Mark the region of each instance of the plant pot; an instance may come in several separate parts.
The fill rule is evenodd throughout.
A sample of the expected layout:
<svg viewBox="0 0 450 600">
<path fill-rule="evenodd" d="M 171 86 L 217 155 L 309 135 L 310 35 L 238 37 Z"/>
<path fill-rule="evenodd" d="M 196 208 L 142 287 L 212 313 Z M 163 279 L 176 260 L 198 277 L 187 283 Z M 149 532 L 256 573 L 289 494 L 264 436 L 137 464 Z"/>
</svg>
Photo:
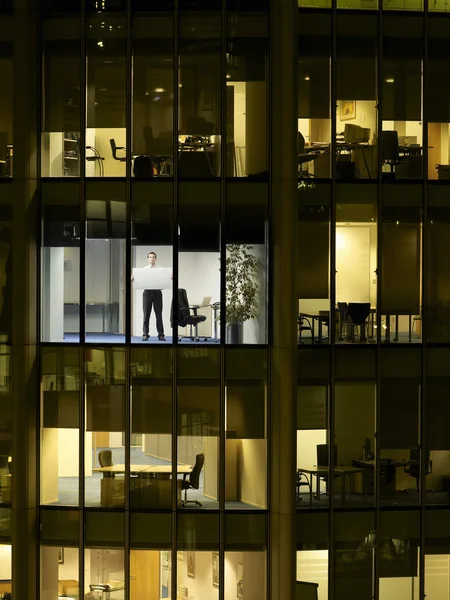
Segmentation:
<svg viewBox="0 0 450 600">
<path fill-rule="evenodd" d="M 226 344 L 243 344 L 243 326 L 242 322 L 237 324 L 231 324 L 226 326 Z"/>
</svg>

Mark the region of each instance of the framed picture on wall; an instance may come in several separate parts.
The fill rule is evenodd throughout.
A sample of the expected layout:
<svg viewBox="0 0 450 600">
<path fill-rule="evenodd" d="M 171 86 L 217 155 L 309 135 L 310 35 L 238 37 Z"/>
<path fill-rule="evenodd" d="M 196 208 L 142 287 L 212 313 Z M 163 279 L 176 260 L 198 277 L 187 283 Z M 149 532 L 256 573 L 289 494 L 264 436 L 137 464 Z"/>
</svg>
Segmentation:
<svg viewBox="0 0 450 600">
<path fill-rule="evenodd" d="M 342 100 L 340 107 L 340 115 L 341 121 L 355 119 L 356 117 L 356 101 L 346 100 Z"/>
<path fill-rule="evenodd" d="M 185 561 L 184 560 L 184 552 L 182 551 L 177 551 L 177 560 L 181 562 Z"/>
<path fill-rule="evenodd" d="M 59 548 L 58 553 L 58 564 L 64 564 L 64 548 Z"/>
<path fill-rule="evenodd" d="M 237 566 L 237 597 L 239 600 L 243 600 L 244 596 L 243 565 L 242 563 L 238 563 Z"/>
<path fill-rule="evenodd" d="M 193 551 L 187 551 L 187 576 L 191 578 L 195 578 L 195 552 Z"/>
<path fill-rule="evenodd" d="M 213 551 L 212 556 L 212 579 L 213 587 L 218 588 L 219 588 L 219 553 Z"/>
</svg>

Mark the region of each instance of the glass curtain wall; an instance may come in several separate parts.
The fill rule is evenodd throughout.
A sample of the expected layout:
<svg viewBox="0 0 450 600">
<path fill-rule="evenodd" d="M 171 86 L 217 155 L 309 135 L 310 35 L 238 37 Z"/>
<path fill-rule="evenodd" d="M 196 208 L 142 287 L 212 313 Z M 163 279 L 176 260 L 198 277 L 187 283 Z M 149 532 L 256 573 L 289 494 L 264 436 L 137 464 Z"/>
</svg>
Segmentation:
<svg viewBox="0 0 450 600">
<path fill-rule="evenodd" d="M 299 597 L 372 598 L 387 600 L 429 597 L 448 599 L 448 513 L 449 500 L 446 428 L 449 330 L 446 252 L 450 217 L 446 171 L 448 167 L 448 89 L 446 74 L 449 68 L 447 3 L 385 0 L 379 2 L 299 0 L 298 128 L 305 140 L 299 153 L 297 266 L 298 324 L 296 497 L 297 515 L 297 585 Z M 329 139 L 314 132 L 315 119 L 331 131 Z"/>
</svg>

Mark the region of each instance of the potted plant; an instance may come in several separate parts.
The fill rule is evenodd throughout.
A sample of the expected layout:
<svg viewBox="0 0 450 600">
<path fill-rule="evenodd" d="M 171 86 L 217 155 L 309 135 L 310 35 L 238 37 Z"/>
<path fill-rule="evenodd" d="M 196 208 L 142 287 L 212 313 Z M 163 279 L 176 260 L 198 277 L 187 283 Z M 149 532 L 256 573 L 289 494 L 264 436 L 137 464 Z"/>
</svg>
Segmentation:
<svg viewBox="0 0 450 600">
<path fill-rule="evenodd" d="M 245 244 L 232 244 L 227 246 L 226 267 L 226 342 L 232 344 L 239 344 L 243 342 L 243 325 L 246 320 L 257 318 L 259 314 L 258 300 L 259 286 L 258 280 L 259 266 L 257 258 L 251 253 L 252 247 Z"/>
</svg>

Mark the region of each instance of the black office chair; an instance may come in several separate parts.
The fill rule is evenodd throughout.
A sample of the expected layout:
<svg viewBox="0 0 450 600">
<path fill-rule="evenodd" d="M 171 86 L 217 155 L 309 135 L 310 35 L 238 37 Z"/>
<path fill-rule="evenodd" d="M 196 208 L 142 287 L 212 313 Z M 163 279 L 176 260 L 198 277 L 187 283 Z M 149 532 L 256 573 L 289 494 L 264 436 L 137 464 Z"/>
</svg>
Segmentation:
<svg viewBox="0 0 450 600">
<path fill-rule="evenodd" d="M 344 328 L 345 330 L 345 337 L 347 334 L 348 308 L 348 304 L 345 302 L 338 302 L 339 324 L 339 336 L 338 340 L 343 342 L 344 338 Z"/>
<path fill-rule="evenodd" d="M 411 492 L 419 492 L 419 484 L 421 473 L 421 454 L 419 448 L 410 449 L 410 454 L 409 458 L 410 464 L 404 467 L 404 472 L 411 476 L 416 480 L 416 484 L 415 488 L 409 488 L 403 491 L 406 493 Z M 430 459 L 430 450 L 422 450 L 424 457 L 425 471 L 425 475 L 428 475 L 432 473 L 432 462 Z M 427 489 L 426 492 L 434 493 L 434 491 Z"/>
<path fill-rule="evenodd" d="M 317 451 L 317 467 L 329 467 L 328 444 L 318 444 L 316 449 Z M 320 475 L 320 479 L 326 483 L 326 492 L 320 492 L 320 495 L 324 494 L 328 494 L 329 473 Z M 333 466 L 336 467 L 337 465 L 337 451 L 338 453 L 337 445 L 334 445 L 334 449 Z M 338 473 L 334 473 L 334 479 L 337 479 L 342 476 Z M 320 497 L 315 499 L 320 500 Z"/>
<path fill-rule="evenodd" d="M 297 470 L 296 483 L 296 499 L 297 503 L 298 503 L 302 502 L 301 491 L 301 487 L 303 486 L 307 486 L 309 491 L 309 494 L 311 494 L 311 483 L 306 474 L 301 471 L 302 470 Z"/>
<path fill-rule="evenodd" d="M 104 449 L 106 450 L 101 450 L 98 455 L 98 459 L 99 461 L 100 467 L 108 467 L 113 466 L 112 455 L 112 451 L 108 449 Z M 106 477 L 114 477 L 115 474 L 106 472 L 102 474 Z"/>
<path fill-rule="evenodd" d="M 187 500 L 187 489 L 193 489 L 198 490 L 200 481 L 200 474 L 202 470 L 204 463 L 204 454 L 202 453 L 197 455 L 196 456 L 196 461 L 194 466 L 192 470 L 189 474 L 189 479 L 186 478 L 188 474 L 184 474 L 183 480 L 181 486 L 184 491 L 184 500 L 181 501 L 181 506 L 185 507 L 187 503 L 192 503 L 198 506 L 203 506 L 198 500 Z"/>
<path fill-rule="evenodd" d="M 395 178 L 395 167 L 399 165 L 401 161 L 399 155 L 399 150 L 398 131 L 381 131 L 381 145 L 382 163 L 388 165 L 390 168 L 389 178 Z M 387 174 L 384 174 L 385 178 Z"/>
<path fill-rule="evenodd" d="M 298 132 L 298 164 L 300 168 L 299 171 L 299 178 L 307 177 L 311 178 L 313 175 L 307 172 L 303 172 L 302 167 L 304 164 L 315 161 L 321 154 L 317 152 L 311 152 L 309 153 L 305 152 L 305 141 L 304 137 L 301 132 Z"/>
<path fill-rule="evenodd" d="M 178 341 L 185 339 L 189 339 L 192 341 L 199 341 L 198 332 L 197 328 L 199 323 L 204 322 L 207 316 L 191 314 L 191 309 L 190 309 L 186 291 L 185 289 L 178 289 L 178 317 L 176 323 L 174 323 L 173 314 L 173 303 L 172 301 L 170 321 L 173 329 L 177 326 L 182 327 L 190 326 L 190 336 L 179 336 Z M 203 341 L 207 341 L 206 337 Z"/>
<path fill-rule="evenodd" d="M 298 343 L 301 344 L 305 344 L 302 340 L 302 332 L 309 331 L 311 332 L 311 339 L 312 337 L 312 326 L 310 320 L 303 315 L 301 313 L 298 318 L 299 330 L 299 334 Z"/>
<path fill-rule="evenodd" d="M 360 327 L 360 341 L 366 341 L 366 322 L 370 314 L 370 303 L 348 303 L 348 318 L 347 322 L 351 327 L 352 331 L 351 336 L 352 341 L 354 341 L 354 331 L 355 327 Z"/>
<path fill-rule="evenodd" d="M 120 150 L 125 152 L 126 154 L 126 148 L 124 147 L 117 147 L 114 139 L 110 139 L 110 144 L 113 158 L 121 162 L 125 162 L 126 160 L 126 155 L 122 157 L 117 156 L 117 151 Z"/>
<path fill-rule="evenodd" d="M 168 161 L 172 159 L 173 155 L 173 145 L 172 132 L 160 135 L 155 138 L 153 132 L 152 127 L 147 125 L 143 127 L 143 135 L 145 143 L 146 153 L 146 157 L 150 160 L 158 175 L 168 174 L 167 169 Z"/>
</svg>

